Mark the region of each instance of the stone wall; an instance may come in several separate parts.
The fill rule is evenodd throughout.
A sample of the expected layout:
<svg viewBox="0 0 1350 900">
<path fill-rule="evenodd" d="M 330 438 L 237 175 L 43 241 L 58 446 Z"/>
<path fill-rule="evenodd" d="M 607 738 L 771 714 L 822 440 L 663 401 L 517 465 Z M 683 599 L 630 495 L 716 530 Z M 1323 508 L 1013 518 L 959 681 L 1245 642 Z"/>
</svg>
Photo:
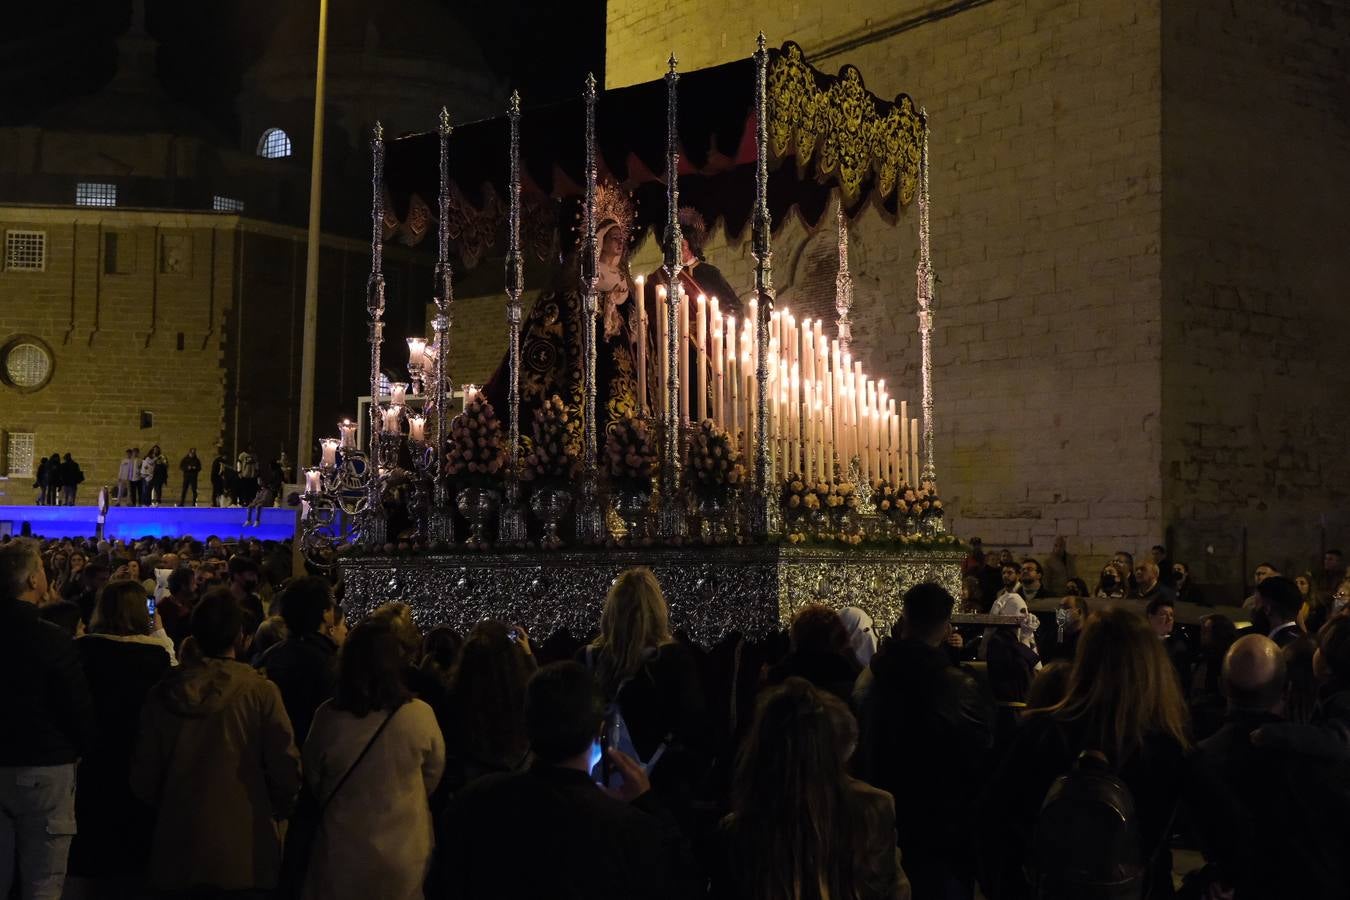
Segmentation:
<svg viewBox="0 0 1350 900">
<path fill-rule="evenodd" d="M 127 447 L 162 444 L 175 466 L 189 445 L 205 456 L 215 444 L 223 424 L 223 377 L 220 336 L 232 291 L 231 232 L 201 225 L 201 217 L 165 217 L 159 225 L 149 225 L 141 214 L 108 212 L 96 222 L 69 210 L 10 210 L 0 215 L 0 227 L 47 231 L 46 269 L 42 272 L 0 272 L 0 341 L 22 332 L 41 338 L 54 352 L 54 373 L 47 387 L 28 394 L 0 386 L 0 429 L 35 433 L 35 453 L 70 452 L 85 471 L 84 500 L 91 503 L 99 484 L 115 482 L 118 463 Z M 119 274 L 108 272 L 107 237 L 116 235 Z M 177 261 L 166 272 L 159 249 L 170 243 Z M 140 411 L 153 412 L 153 427 L 141 429 Z M 10 502 L 31 496 L 16 490 Z"/>
<path fill-rule="evenodd" d="M 1237 4 L 1208 1 L 1165 5 L 1163 20 L 1163 175 L 1164 393 L 1163 445 L 1165 514 L 1177 537 L 1176 553 L 1200 566 L 1208 581 L 1238 587 L 1256 564 L 1267 559 L 1288 572 L 1320 565 L 1320 549 L 1344 546 L 1350 538 L 1350 516 L 1344 511 L 1350 484 L 1350 407 L 1346 394 L 1350 371 L 1344 336 L 1350 328 L 1345 286 L 1350 280 L 1350 231 L 1344 203 L 1350 183 L 1350 110 L 1345 92 L 1350 10 L 1327 3 Z"/>
<path fill-rule="evenodd" d="M 674 48 L 684 69 L 720 63 L 749 53 L 761 27 L 774 45 L 789 37 L 801 43 L 814 64 L 828 71 L 847 62 L 858 66 L 869 88 L 884 98 L 906 91 L 928 110 L 931 128 L 934 263 L 938 278 L 935 340 L 938 472 L 958 532 L 1022 552 L 1047 552 L 1055 534 L 1065 534 L 1086 570 L 1119 548 L 1141 551 L 1162 538 L 1160 197 L 1161 193 L 1160 14 L 1156 4 L 1062 0 L 1015 0 L 977 5 L 909 28 L 905 23 L 921 13 L 950 6 L 865 0 L 744 3 L 735 8 L 703 1 L 611 0 L 607 41 L 607 85 L 614 86 L 657 77 L 667 52 Z M 892 227 L 870 212 L 854 225 L 852 240 L 857 354 L 902 396 L 918 397 L 918 342 L 913 314 L 917 216 L 913 207 Z M 810 274 L 835 241 L 831 217 L 823 235 L 810 236 L 796 223 L 775 239 L 775 274 L 785 303 L 819 309 L 833 288 L 832 272 Z M 748 248 L 741 242 L 727 252 L 713 246 L 709 259 L 731 271 L 748 268 Z"/>
<path fill-rule="evenodd" d="M 0 211 L 0 241 L 6 229 L 41 229 L 48 235 L 44 272 L 0 271 L 0 346 L 19 333 L 36 336 L 52 349 L 56 368 L 49 384 L 28 394 L 0 384 L 0 431 L 34 433 L 37 453 L 69 452 L 84 466 L 88 501 L 99 484 L 113 481 L 126 447 L 160 444 L 172 461 L 170 485 L 178 485 L 176 462 L 191 445 L 207 460 L 218 445 L 232 457 L 249 442 L 259 454 L 296 456 L 305 270 L 305 234 L 299 230 L 226 215 L 139 211 L 38 208 Z M 360 241 L 325 237 L 321 248 L 314 436 L 336 435 L 336 420 L 357 414 L 356 397 L 369 394 L 368 316 L 364 305 L 370 252 Z M 406 336 L 422 333 L 432 277 L 425 253 L 387 247 L 386 371 L 399 374 L 406 368 Z M 141 429 L 141 410 L 153 413 L 153 427 Z M 107 235 L 116 235 L 116 265 L 111 260 Z M 9 499 L 23 501 L 28 493 L 14 488 Z"/>
</svg>

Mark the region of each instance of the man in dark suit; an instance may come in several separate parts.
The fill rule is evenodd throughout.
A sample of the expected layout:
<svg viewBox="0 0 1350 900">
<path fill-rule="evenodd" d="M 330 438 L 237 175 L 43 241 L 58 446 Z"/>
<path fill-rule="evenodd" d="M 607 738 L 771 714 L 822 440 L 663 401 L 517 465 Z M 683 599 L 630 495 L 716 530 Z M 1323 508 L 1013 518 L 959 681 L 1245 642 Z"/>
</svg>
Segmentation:
<svg viewBox="0 0 1350 900">
<path fill-rule="evenodd" d="M 673 818 L 660 806 L 641 767 L 616 749 L 608 750 L 608 760 L 622 776 L 623 786 L 612 792 L 597 786 L 589 775 L 598 756 L 604 705 L 589 671 L 575 662 L 559 662 L 540 669 L 528 684 L 526 702 L 527 729 L 535 761 L 527 771 L 484 777 L 461 792 L 446 812 L 438 841 L 437 890 L 432 895 L 479 900 L 506 900 L 547 897 L 562 900 L 592 900 L 596 898 L 670 898 L 694 896 L 698 884 Z"/>
<path fill-rule="evenodd" d="M 858 763 L 861 776 L 870 784 L 907 799 L 897 811 L 898 842 L 915 897 L 973 897 L 974 852 L 968 837 L 968 816 L 985 776 L 994 740 L 994 711 L 992 698 L 969 671 L 952 663 L 945 648 L 951 630 L 952 596 L 937 584 L 922 583 L 905 592 L 899 639 L 888 643 L 872 658 L 870 684 L 861 700 Z"/>
<path fill-rule="evenodd" d="M 1223 689 L 1229 703 L 1225 723 L 1215 735 L 1200 743 L 1190 760 L 1185 819 L 1194 829 L 1208 864 L 1201 878 L 1232 891 L 1233 898 L 1294 898 L 1320 900 L 1341 897 L 1350 878 L 1350 860 L 1342 850 L 1350 840 L 1350 775 L 1342 763 L 1253 739 L 1256 729 L 1283 721 L 1282 709 L 1286 679 L 1286 661 L 1274 642 L 1263 635 L 1241 637 L 1228 651 L 1223 664 Z"/>
<path fill-rule="evenodd" d="M 1295 582 L 1287 577 L 1276 575 L 1264 579 L 1257 587 L 1256 611 L 1263 612 L 1268 623 L 1268 637 L 1283 649 L 1303 635 L 1296 619 L 1303 602 Z"/>
</svg>

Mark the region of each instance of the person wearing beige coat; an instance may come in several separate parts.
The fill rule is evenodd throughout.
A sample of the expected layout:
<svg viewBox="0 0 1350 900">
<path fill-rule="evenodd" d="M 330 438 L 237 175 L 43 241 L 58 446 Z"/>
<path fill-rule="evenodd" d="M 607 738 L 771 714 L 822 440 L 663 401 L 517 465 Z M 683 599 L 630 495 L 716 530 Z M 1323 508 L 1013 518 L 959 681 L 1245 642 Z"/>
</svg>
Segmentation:
<svg viewBox="0 0 1350 900">
<path fill-rule="evenodd" d="M 281 820 L 291 812 L 300 784 L 299 756 L 278 688 L 250 667 L 231 658 L 195 658 L 169 673 L 149 694 L 142 711 L 140 735 L 131 770 L 131 788 L 137 797 L 158 810 L 151 845 L 149 884 L 160 891 L 183 891 L 196 888 L 236 891 L 272 889 L 277 884 L 281 855 Z"/>
<path fill-rule="evenodd" d="M 432 708 L 422 700 L 397 698 L 387 703 L 366 694 L 354 706 L 365 707 L 363 716 L 342 707 L 353 678 L 351 670 L 373 636 L 374 627 L 366 623 L 353 632 L 343 650 L 343 668 L 336 697 L 319 706 L 303 748 L 305 778 L 322 810 L 310 853 L 303 894 L 305 900 L 368 900 L 420 900 L 433 848 L 433 826 L 427 798 L 440 782 L 445 763 L 445 743 Z"/>
</svg>

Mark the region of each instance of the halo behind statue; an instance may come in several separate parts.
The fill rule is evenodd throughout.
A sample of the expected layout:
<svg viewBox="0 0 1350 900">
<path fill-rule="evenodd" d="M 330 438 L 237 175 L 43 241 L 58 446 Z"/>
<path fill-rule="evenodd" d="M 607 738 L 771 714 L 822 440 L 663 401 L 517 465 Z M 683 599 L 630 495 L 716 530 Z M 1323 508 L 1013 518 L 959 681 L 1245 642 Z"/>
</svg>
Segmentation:
<svg viewBox="0 0 1350 900">
<path fill-rule="evenodd" d="M 598 183 L 596 189 L 595 219 L 597 232 L 601 232 L 608 223 L 615 223 L 620 230 L 625 247 L 631 239 L 636 212 L 636 201 L 631 195 L 611 179 L 605 178 Z M 584 242 L 582 231 L 582 212 L 579 210 L 576 216 L 577 245 L 581 246 Z"/>
</svg>

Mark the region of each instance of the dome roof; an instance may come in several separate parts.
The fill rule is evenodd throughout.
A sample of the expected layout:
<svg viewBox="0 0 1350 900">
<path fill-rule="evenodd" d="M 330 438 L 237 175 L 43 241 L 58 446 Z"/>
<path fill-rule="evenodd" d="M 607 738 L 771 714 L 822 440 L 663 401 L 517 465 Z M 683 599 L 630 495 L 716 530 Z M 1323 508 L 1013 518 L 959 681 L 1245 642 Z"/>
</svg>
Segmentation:
<svg viewBox="0 0 1350 900">
<path fill-rule="evenodd" d="M 345 0 L 329 5 L 328 36 L 329 66 L 342 56 L 364 55 L 395 59 L 410 59 L 440 63 L 448 68 L 478 72 L 488 70 L 486 58 L 469 32 L 443 5 L 433 0 L 404 0 L 396 5 L 383 3 L 378 0 Z M 318 3 L 314 0 L 296 0 L 280 18 L 266 50 L 253 68 L 271 70 L 300 68 L 313 71 L 317 40 Z"/>
<path fill-rule="evenodd" d="M 59 105 L 38 120 L 41 127 L 62 131 L 132 134 L 167 134 L 205 138 L 214 143 L 224 143 L 227 137 L 217 126 L 195 110 L 168 97 L 155 74 L 158 43 L 145 29 L 144 5 L 138 1 L 134 6 L 128 30 L 117 39 L 118 58 L 115 74 L 111 81 L 96 92 Z"/>
</svg>

